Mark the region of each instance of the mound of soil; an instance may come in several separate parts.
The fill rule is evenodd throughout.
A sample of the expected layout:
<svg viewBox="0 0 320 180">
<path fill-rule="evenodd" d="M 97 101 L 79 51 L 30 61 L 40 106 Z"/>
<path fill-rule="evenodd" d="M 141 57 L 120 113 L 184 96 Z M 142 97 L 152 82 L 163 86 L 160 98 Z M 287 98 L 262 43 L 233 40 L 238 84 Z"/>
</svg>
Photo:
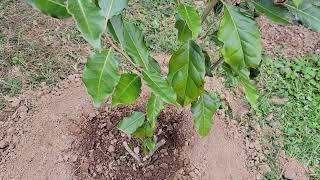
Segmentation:
<svg viewBox="0 0 320 180">
<path fill-rule="evenodd" d="M 15 113 L 7 114 L 8 118 L 1 119 L 0 150 L 0 179 L 71 179 L 75 178 L 82 179 L 229 179 L 234 178 L 239 179 L 255 179 L 261 176 L 256 170 L 247 169 L 250 157 L 246 151 L 244 131 L 238 125 L 237 121 L 230 121 L 220 109 L 215 118 L 215 127 L 207 138 L 200 139 L 193 128 L 191 115 L 187 108 L 180 110 L 168 105 L 158 118 L 159 126 L 157 130 L 158 139 L 165 139 L 166 143 L 142 166 L 138 166 L 137 162 L 131 157 L 122 145 L 123 141 L 132 142 L 133 148 L 138 146 L 139 142 L 130 139 L 114 127 L 119 121 L 134 110 L 145 111 L 145 102 L 148 96 L 147 89 L 143 88 L 143 92 L 137 103 L 129 107 L 118 107 L 111 110 L 105 107 L 98 109 L 94 109 L 85 91 L 78 75 L 74 75 L 63 81 L 51 92 L 45 86 L 38 91 L 28 92 L 19 98 L 19 102 L 11 102 L 5 109 L 8 113 L 10 108 Z M 217 91 L 222 90 L 222 79 L 208 81 Z M 225 97 L 232 96 L 232 93 L 226 93 Z"/>
</svg>

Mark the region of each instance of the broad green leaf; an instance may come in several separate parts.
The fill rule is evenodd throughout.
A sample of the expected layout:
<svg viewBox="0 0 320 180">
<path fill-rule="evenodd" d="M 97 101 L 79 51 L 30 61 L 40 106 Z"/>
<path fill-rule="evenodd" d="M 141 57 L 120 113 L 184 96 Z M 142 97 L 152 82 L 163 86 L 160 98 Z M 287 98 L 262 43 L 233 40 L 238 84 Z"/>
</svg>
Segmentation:
<svg viewBox="0 0 320 180">
<path fill-rule="evenodd" d="M 156 126 L 156 122 L 157 118 L 160 113 L 164 108 L 164 104 L 162 100 L 158 97 L 152 93 L 151 94 L 147 102 L 146 108 L 147 114 L 147 119 L 149 123 L 150 123 L 152 128 L 155 128 Z"/>
<path fill-rule="evenodd" d="M 175 52 L 172 56 L 169 63 L 169 71 L 168 78 L 169 82 L 172 86 L 177 95 L 177 100 L 182 106 L 186 106 L 196 99 L 202 92 L 204 88 L 205 64 L 205 59 L 201 49 L 194 41 L 188 41 Z"/>
<path fill-rule="evenodd" d="M 65 0 L 27 0 L 27 3 L 33 7 L 35 9 L 42 12 L 43 13 L 52 17 L 61 19 L 66 18 L 71 16 L 68 12 L 65 5 Z"/>
<path fill-rule="evenodd" d="M 314 4 L 316 6 L 320 6 L 320 1 L 318 0 L 311 0 L 312 4 Z"/>
<path fill-rule="evenodd" d="M 302 0 L 293 0 L 293 4 L 294 3 L 296 7 L 300 7 L 298 6 L 304 1 Z"/>
<path fill-rule="evenodd" d="M 127 117 L 123 118 L 124 119 L 117 124 L 117 128 L 119 128 L 121 130 L 125 133 L 129 135 L 130 135 L 135 132 L 138 128 L 142 126 L 145 120 L 145 114 L 141 112 L 133 112 L 132 114 Z"/>
<path fill-rule="evenodd" d="M 113 90 L 119 80 L 120 75 L 118 74 L 119 68 L 118 61 L 116 58 L 112 49 L 104 50 L 100 52 L 96 52 L 96 53 L 89 57 L 88 61 L 85 66 L 82 79 L 86 87 L 88 92 L 91 96 L 94 102 L 95 106 L 99 106 L 109 95 Z"/>
<path fill-rule="evenodd" d="M 122 10 L 128 6 L 128 0 L 99 0 L 99 5 L 102 11 L 104 16 L 108 19 L 109 19 L 114 16 L 120 14 Z"/>
<path fill-rule="evenodd" d="M 261 38 L 260 32 L 255 21 L 241 12 L 240 12 L 238 8 L 230 5 L 224 4 L 224 15 L 220 23 L 218 34 L 218 39 L 224 43 L 223 47 L 221 51 L 225 61 L 232 67 L 240 70 L 246 67 L 256 68 L 259 64 L 261 60 L 262 47 Z"/>
<path fill-rule="evenodd" d="M 100 39 L 102 34 L 106 27 L 106 23 L 105 18 L 102 14 L 100 9 L 90 0 L 68 0 L 67 3 L 67 8 L 69 12 L 74 18 L 76 22 L 78 28 L 81 33 L 86 41 L 89 42 L 92 47 L 99 50 L 101 49 L 101 41 Z"/>
<path fill-rule="evenodd" d="M 320 32 L 320 7 L 317 6 L 311 3 L 310 1 L 306 0 L 299 5 L 299 7 L 296 7 L 293 3 L 289 2 L 286 4 L 285 4 L 291 12 L 295 14 L 302 23 L 303 25 L 312 30 Z"/>
<path fill-rule="evenodd" d="M 213 116 L 216 111 L 219 107 L 217 99 L 213 98 L 209 93 L 205 91 L 201 95 L 198 100 L 192 103 L 191 109 L 193 116 L 195 127 L 200 135 L 201 136 L 206 136 L 209 132 L 212 127 L 213 121 Z"/>
<path fill-rule="evenodd" d="M 172 87 L 168 84 L 167 80 L 158 72 L 152 71 L 145 71 L 143 70 L 142 72 L 143 78 L 146 83 L 152 92 L 159 97 L 160 97 L 165 101 L 172 104 L 177 105 L 176 98 L 177 98 L 175 92 L 174 92 Z"/>
<path fill-rule="evenodd" d="M 120 79 L 113 93 L 112 98 L 112 106 L 115 106 L 119 104 L 129 105 L 133 103 L 139 96 L 141 92 L 141 80 L 139 76 L 133 73 L 124 73 L 126 74 L 122 74 Z"/>
<path fill-rule="evenodd" d="M 192 39 L 192 32 L 187 25 L 186 22 L 180 19 L 176 21 L 175 26 L 175 27 L 178 31 L 178 41 L 181 43 L 183 43 L 187 41 Z"/>
<path fill-rule="evenodd" d="M 113 39 L 115 41 L 121 44 L 122 46 L 125 42 L 124 37 L 124 29 L 123 20 L 121 15 L 117 15 L 108 20 L 107 28 L 109 33 Z"/>
<path fill-rule="evenodd" d="M 116 16 L 115 16 L 111 19 L 110 20 L 108 24 L 108 30 L 114 40 L 120 43 L 120 44 L 126 52 L 133 60 L 135 63 L 144 69 L 148 69 L 149 67 L 148 63 L 149 63 L 150 58 L 148 49 L 144 41 L 144 37 L 141 31 L 132 23 L 124 22 L 121 17 L 120 15 Z"/>
<path fill-rule="evenodd" d="M 147 154 L 147 153 L 152 151 L 156 148 L 156 144 L 153 139 L 154 138 L 148 138 L 144 140 L 142 145 L 144 153 Z"/>
<path fill-rule="evenodd" d="M 259 96 L 257 92 L 256 88 L 252 82 L 250 81 L 249 77 L 243 74 L 244 73 L 237 73 L 239 76 L 240 82 L 241 82 L 244 88 L 244 91 L 246 98 L 250 104 L 255 110 L 257 106 L 257 103 Z"/>
<path fill-rule="evenodd" d="M 207 51 L 202 51 L 204 55 L 205 61 L 205 72 L 206 72 L 205 74 L 206 76 L 213 77 L 212 71 L 211 67 L 212 67 L 211 59 Z"/>
<path fill-rule="evenodd" d="M 145 121 L 142 126 L 139 127 L 132 135 L 136 138 L 144 139 L 145 138 L 152 137 L 154 132 L 154 127 L 153 129 L 148 121 Z"/>
<path fill-rule="evenodd" d="M 149 56 L 148 67 L 149 71 L 154 71 L 160 73 L 161 73 L 161 68 L 159 64 L 153 57 Z"/>
<path fill-rule="evenodd" d="M 177 8 L 177 11 L 180 17 L 187 25 L 192 32 L 192 37 L 195 38 L 200 34 L 201 30 L 201 20 L 200 16 L 194 7 L 182 4 L 179 4 Z"/>
<path fill-rule="evenodd" d="M 277 5 L 274 4 L 273 1 L 269 0 L 253 0 L 251 1 L 254 5 L 256 10 L 261 13 L 263 14 L 272 21 L 279 24 L 289 24 L 291 20 L 290 19 L 288 15 L 288 11 L 289 12 L 287 8 L 283 6 Z"/>
</svg>

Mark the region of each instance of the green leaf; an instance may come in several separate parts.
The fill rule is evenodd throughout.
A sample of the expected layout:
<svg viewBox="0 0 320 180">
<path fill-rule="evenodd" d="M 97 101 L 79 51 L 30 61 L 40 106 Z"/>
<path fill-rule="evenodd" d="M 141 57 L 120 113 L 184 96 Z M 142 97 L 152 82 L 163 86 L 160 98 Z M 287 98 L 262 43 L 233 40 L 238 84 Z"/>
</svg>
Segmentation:
<svg viewBox="0 0 320 180">
<path fill-rule="evenodd" d="M 194 41 L 188 41 L 175 52 L 172 56 L 169 63 L 169 70 L 168 79 L 173 88 L 177 95 L 177 100 L 182 106 L 186 106 L 196 99 L 202 92 L 204 88 L 205 64 L 205 59 L 201 49 Z"/>
<path fill-rule="evenodd" d="M 33 7 L 35 9 L 42 12 L 43 13 L 52 17 L 61 19 L 66 18 L 71 16 L 68 12 L 65 5 L 65 0 L 27 0 L 27 3 Z"/>
<path fill-rule="evenodd" d="M 161 73 L 161 68 L 159 64 L 153 57 L 149 56 L 149 58 L 148 67 L 149 71 L 153 71 L 156 72 Z"/>
<path fill-rule="evenodd" d="M 144 37 L 141 31 L 132 23 L 124 22 L 122 19 L 121 15 L 117 15 L 119 16 L 115 16 L 111 19 L 110 20 L 108 24 L 108 30 L 114 40 L 120 43 L 123 48 L 129 56 L 133 59 L 134 63 L 138 65 L 144 69 L 148 69 L 150 67 L 148 63 L 149 63 L 150 58 L 148 49 L 144 41 Z"/>
<path fill-rule="evenodd" d="M 114 41 L 115 41 L 121 44 L 122 46 L 125 42 L 124 37 L 124 29 L 123 20 L 121 15 L 117 15 L 109 19 L 107 26 L 109 34 L 110 34 Z"/>
<path fill-rule="evenodd" d="M 68 0 L 67 3 L 67 8 L 69 12 L 74 18 L 76 22 L 78 28 L 81 33 L 86 41 L 89 42 L 92 47 L 99 50 L 101 49 L 101 43 L 100 39 L 102 34 L 106 27 L 106 23 L 105 18 L 102 14 L 100 9 L 90 0 Z"/>
<path fill-rule="evenodd" d="M 130 116 L 126 117 L 121 121 L 117 124 L 117 128 L 118 128 L 124 132 L 125 133 L 129 135 L 130 135 L 135 132 L 138 128 L 142 126 L 145 120 L 145 114 L 141 112 L 133 112 Z"/>
<path fill-rule="evenodd" d="M 192 32 L 192 37 L 195 38 L 200 34 L 201 30 L 201 20 L 200 16 L 194 7 L 182 4 L 179 4 L 177 8 L 178 13 L 181 18 L 181 19 L 185 21 L 189 28 Z"/>
<path fill-rule="evenodd" d="M 255 109 L 257 108 L 257 103 L 259 96 L 257 92 L 256 88 L 252 82 L 250 81 L 249 77 L 244 74 L 240 72 L 237 72 L 237 73 L 239 76 L 240 81 L 242 84 L 244 88 L 244 91 L 246 98 L 252 107 Z"/>
<path fill-rule="evenodd" d="M 197 101 L 192 103 L 191 110 L 193 115 L 195 127 L 200 135 L 201 136 L 206 136 L 209 132 L 212 127 L 213 121 L 212 123 L 213 116 L 216 111 L 219 107 L 219 105 L 218 100 L 212 97 L 209 93 L 205 91 L 201 95 Z"/>
<path fill-rule="evenodd" d="M 129 105 L 133 103 L 139 96 L 141 92 L 141 80 L 139 76 L 133 73 L 124 73 L 126 74 L 122 74 L 120 79 L 113 93 L 112 98 L 112 106 L 115 106 L 119 104 Z"/>
<path fill-rule="evenodd" d="M 145 121 L 142 126 L 139 127 L 132 135 L 136 138 L 145 139 L 143 138 L 153 137 L 154 129 L 154 127 L 153 129 L 148 121 Z"/>
<path fill-rule="evenodd" d="M 104 50 L 100 52 L 97 52 L 89 58 L 87 63 L 85 66 L 83 74 L 83 81 L 86 87 L 88 92 L 91 96 L 93 100 L 96 107 L 100 106 L 100 105 L 108 96 L 112 92 L 118 81 L 120 76 L 118 73 L 119 69 L 118 61 L 116 58 L 112 49 Z"/>
<path fill-rule="evenodd" d="M 294 6 L 293 3 L 289 2 L 286 4 L 285 5 L 291 12 L 295 14 L 302 23 L 303 25 L 312 30 L 320 32 L 320 7 L 317 6 L 311 3 L 310 1 L 306 0 L 302 2 L 299 7 Z"/>
<path fill-rule="evenodd" d="M 145 71 L 143 70 L 142 72 L 143 78 L 150 89 L 153 93 L 159 97 L 160 97 L 165 101 L 172 104 L 177 105 L 176 98 L 177 98 L 175 93 L 172 88 L 168 83 L 166 79 L 158 72 L 152 71 Z"/>
<path fill-rule="evenodd" d="M 293 4 L 294 3 L 296 7 L 300 7 L 298 6 L 304 1 L 302 0 L 293 0 Z"/>
<path fill-rule="evenodd" d="M 224 45 L 221 51 L 225 61 L 232 67 L 240 70 L 246 67 L 256 68 L 259 64 L 261 60 L 262 47 L 261 42 L 261 36 L 259 30 L 255 21 L 241 12 L 240 13 L 239 9 L 230 5 L 224 4 L 224 15 L 220 23 L 218 34 L 218 39 L 224 43 Z"/>
<path fill-rule="evenodd" d="M 186 22 L 180 19 L 181 20 L 177 20 L 175 24 L 175 27 L 178 31 L 178 42 L 183 43 L 187 41 L 192 39 L 192 32 L 187 25 Z"/>
<path fill-rule="evenodd" d="M 265 15 L 267 17 L 272 21 L 279 24 L 289 24 L 291 20 L 290 19 L 288 15 L 289 12 L 287 8 L 283 6 L 279 5 L 275 5 L 272 0 L 254 0 L 250 1 L 254 4 L 256 10 L 261 13 Z"/>
<path fill-rule="evenodd" d="M 128 6 L 128 0 L 99 0 L 99 5 L 102 11 L 104 16 L 108 19 L 109 19 L 114 16 L 120 14 L 122 10 Z"/>
<path fill-rule="evenodd" d="M 208 53 L 208 52 L 203 50 L 202 52 L 203 52 L 205 60 L 205 73 L 206 71 L 205 75 L 211 77 L 213 77 L 212 71 L 211 67 L 212 67 L 211 59 Z"/>
<path fill-rule="evenodd" d="M 154 138 L 148 138 L 144 140 L 142 145 L 144 153 L 147 154 L 149 152 L 153 151 L 155 149 L 156 145 L 156 144 L 153 139 Z"/>
<path fill-rule="evenodd" d="M 160 113 L 164 108 L 164 104 L 162 100 L 157 96 L 152 93 L 151 94 L 147 102 L 147 108 L 146 106 L 147 115 L 147 119 L 149 123 L 150 123 L 152 128 L 155 128 L 156 126 L 156 122 L 157 118 Z"/>
</svg>

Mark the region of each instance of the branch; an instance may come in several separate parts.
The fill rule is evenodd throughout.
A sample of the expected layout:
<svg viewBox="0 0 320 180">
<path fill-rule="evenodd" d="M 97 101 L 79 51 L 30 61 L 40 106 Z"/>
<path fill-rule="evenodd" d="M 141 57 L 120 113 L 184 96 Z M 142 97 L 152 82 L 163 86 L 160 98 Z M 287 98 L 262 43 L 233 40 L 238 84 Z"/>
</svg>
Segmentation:
<svg viewBox="0 0 320 180">
<path fill-rule="evenodd" d="M 212 0 L 209 2 L 208 3 L 201 18 L 201 23 L 203 23 L 206 19 L 208 15 L 209 15 L 211 11 L 217 3 L 219 1 L 217 0 Z"/>
<path fill-rule="evenodd" d="M 111 38 L 107 35 L 106 36 L 107 40 L 111 47 L 113 48 L 119 53 L 133 66 L 140 72 L 141 72 L 140 66 L 139 68 L 132 60 L 121 48 L 114 44 Z"/>
<path fill-rule="evenodd" d="M 140 158 L 136 153 L 131 150 L 126 141 L 125 142 L 124 140 L 123 145 L 129 154 L 138 162 L 139 166 L 141 166 L 143 164 Z"/>
</svg>

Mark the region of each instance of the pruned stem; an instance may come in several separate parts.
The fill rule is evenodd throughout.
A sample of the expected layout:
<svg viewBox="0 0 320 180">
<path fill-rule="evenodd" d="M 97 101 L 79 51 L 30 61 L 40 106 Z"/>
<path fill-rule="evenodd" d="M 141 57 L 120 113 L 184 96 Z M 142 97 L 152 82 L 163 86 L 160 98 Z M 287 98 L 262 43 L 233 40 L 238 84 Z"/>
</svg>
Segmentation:
<svg viewBox="0 0 320 180">
<path fill-rule="evenodd" d="M 209 15 L 211 11 L 217 3 L 219 1 L 217 0 L 212 0 L 209 2 L 208 3 L 201 18 L 201 23 L 203 23 L 206 19 L 208 15 Z"/>
<path fill-rule="evenodd" d="M 124 140 L 123 145 L 129 154 L 137 161 L 139 166 L 141 166 L 143 164 L 140 158 L 136 153 L 132 151 L 130 147 L 129 147 L 127 142 L 125 141 Z"/>
</svg>

